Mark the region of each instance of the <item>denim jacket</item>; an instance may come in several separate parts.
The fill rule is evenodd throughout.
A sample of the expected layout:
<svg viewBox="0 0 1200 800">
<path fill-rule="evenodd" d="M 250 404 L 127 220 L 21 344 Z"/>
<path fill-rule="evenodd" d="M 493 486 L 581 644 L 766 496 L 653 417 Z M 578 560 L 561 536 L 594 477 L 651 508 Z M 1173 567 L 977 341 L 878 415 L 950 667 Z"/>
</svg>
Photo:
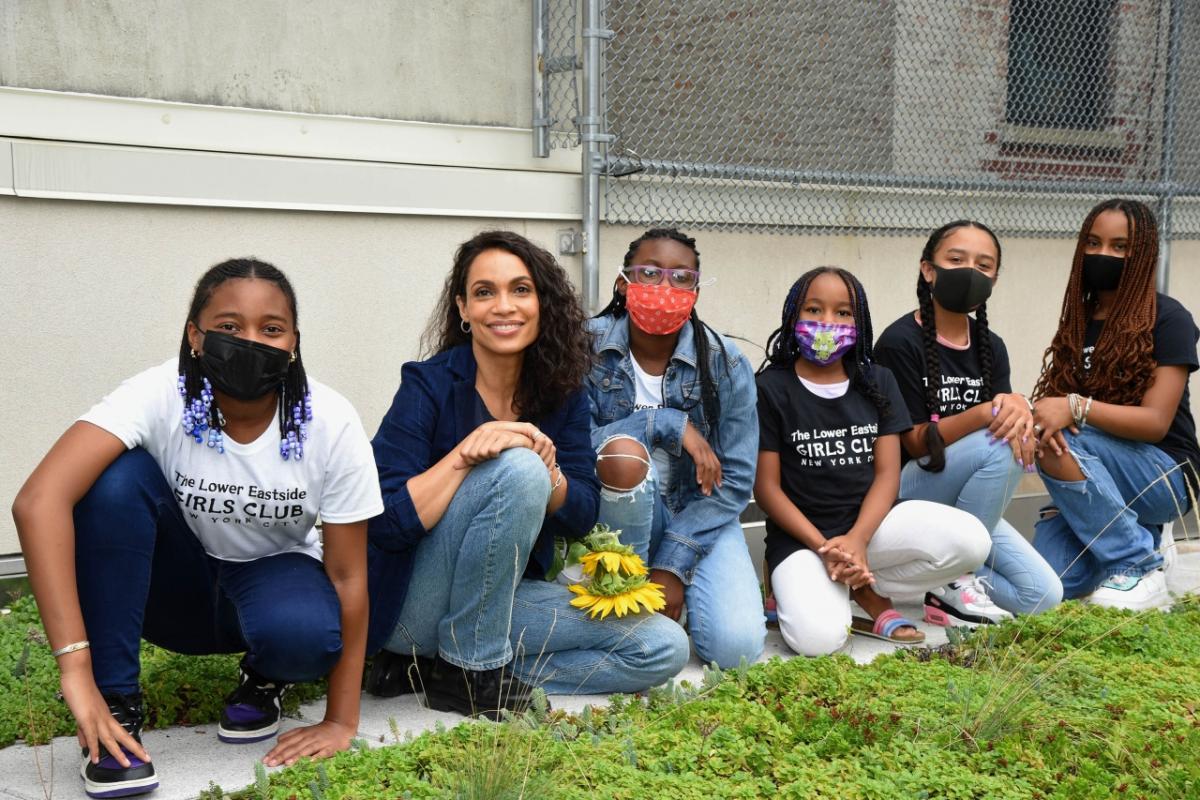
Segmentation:
<svg viewBox="0 0 1200 800">
<path fill-rule="evenodd" d="M 480 424 L 475 386 L 476 364 L 470 345 L 461 345 L 422 361 L 403 364 L 400 387 L 372 442 L 385 506 L 383 514 L 368 521 L 368 587 L 370 603 L 368 654 L 378 649 L 392 631 L 399 616 L 412 570 L 415 547 L 429 533 L 420 521 L 407 486 L 408 479 L 425 471 L 451 451 Z M 588 438 L 588 405 L 581 387 L 557 410 L 543 419 L 532 420 L 556 445 L 558 462 L 568 481 L 566 501 L 555 513 L 546 517 L 525 575 L 540 578 L 553 561 L 555 537 L 578 538 L 590 532 L 597 515 L 599 486 L 595 473 L 595 455 Z"/>
<path fill-rule="evenodd" d="M 717 383 L 722 412 L 714 427 L 704 418 L 691 321 L 685 323 L 664 375 L 664 408 L 634 411 L 635 381 L 629 348 L 628 316 L 604 316 L 588 321 L 598 359 L 586 380 L 592 417 L 592 443 L 597 448 L 609 437 L 624 433 L 642 441 L 652 449 L 661 447 L 672 456 L 671 475 L 658 477 L 668 487 L 663 499 L 672 515 L 656 553 L 652 556 L 652 568 L 670 571 L 690 586 L 698 560 L 711 549 L 712 541 L 721 527 L 737 521 L 751 499 L 758 449 L 758 424 L 754 373 L 747 359 L 729 339 L 710 336 L 710 372 Z M 681 447 L 686 422 L 690 421 L 713 447 L 722 465 L 722 486 L 707 497 L 700 492 L 693 460 Z"/>
</svg>

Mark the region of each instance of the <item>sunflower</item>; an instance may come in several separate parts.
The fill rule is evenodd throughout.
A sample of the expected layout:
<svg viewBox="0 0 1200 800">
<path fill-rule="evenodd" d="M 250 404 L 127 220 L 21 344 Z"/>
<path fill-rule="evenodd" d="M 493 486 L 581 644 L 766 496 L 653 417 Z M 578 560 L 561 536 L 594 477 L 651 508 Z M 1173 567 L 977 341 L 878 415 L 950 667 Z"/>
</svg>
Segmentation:
<svg viewBox="0 0 1200 800">
<path fill-rule="evenodd" d="M 595 574 L 598 562 L 602 564 L 605 571 L 612 573 L 621 572 L 633 576 L 639 576 L 647 574 L 647 569 L 642 559 L 633 553 L 629 553 L 603 550 L 605 551 L 590 552 L 580 558 L 584 574 L 589 576 Z"/>
<path fill-rule="evenodd" d="M 604 619 L 609 613 L 613 613 L 619 618 L 628 614 L 638 614 L 643 608 L 649 612 L 655 612 L 665 607 L 665 600 L 660 585 L 640 580 L 637 585 L 620 593 L 611 595 L 592 593 L 589 588 L 579 584 L 570 585 L 568 589 L 578 596 L 570 601 L 572 606 L 588 611 L 591 617 Z"/>
</svg>

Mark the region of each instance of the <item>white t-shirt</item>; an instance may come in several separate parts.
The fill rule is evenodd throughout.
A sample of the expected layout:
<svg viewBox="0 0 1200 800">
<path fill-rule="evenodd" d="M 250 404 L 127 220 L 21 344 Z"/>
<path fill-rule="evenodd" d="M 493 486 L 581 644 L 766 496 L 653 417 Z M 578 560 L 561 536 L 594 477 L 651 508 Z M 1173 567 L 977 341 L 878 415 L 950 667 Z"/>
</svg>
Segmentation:
<svg viewBox="0 0 1200 800">
<path fill-rule="evenodd" d="M 631 353 L 631 358 L 635 379 L 635 395 L 634 410 L 659 409 L 664 407 L 663 396 L 663 376 L 654 376 L 643 370 Z M 651 456 L 658 478 L 660 493 L 665 495 L 668 488 L 667 484 L 670 473 L 671 455 L 662 448 L 653 448 Z"/>
<path fill-rule="evenodd" d="M 302 552 L 321 559 L 321 546 L 315 525 L 318 514 L 325 523 L 355 523 L 381 514 L 383 506 L 372 449 L 355 409 L 339 393 L 309 378 L 313 416 L 301 461 L 281 458 L 278 416 L 254 442 L 242 444 L 224 436 L 224 454 L 186 435 L 181 425 L 182 399 L 178 392 L 177 360 L 173 359 L 130 378 L 80 418 L 117 436 L 127 448 L 142 447 L 153 456 L 172 488 L 190 528 L 210 555 L 228 561 L 248 561 L 285 552 Z"/>
<path fill-rule="evenodd" d="M 798 376 L 797 377 L 807 390 L 816 396 L 828 399 L 836 399 L 845 395 L 848 390 L 849 384 L 849 379 L 829 384 L 818 384 Z"/>
</svg>

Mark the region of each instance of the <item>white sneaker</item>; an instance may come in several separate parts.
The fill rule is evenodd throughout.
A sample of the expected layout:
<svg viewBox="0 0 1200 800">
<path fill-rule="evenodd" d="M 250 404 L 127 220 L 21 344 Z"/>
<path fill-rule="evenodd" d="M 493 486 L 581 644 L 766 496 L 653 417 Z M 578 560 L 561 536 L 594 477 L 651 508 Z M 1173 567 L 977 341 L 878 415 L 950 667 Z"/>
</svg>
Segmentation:
<svg viewBox="0 0 1200 800">
<path fill-rule="evenodd" d="M 1160 568 L 1141 576 L 1136 576 L 1121 574 L 1110 577 L 1097 588 L 1089 598 L 1089 602 L 1099 606 L 1137 611 L 1157 608 L 1167 605 L 1170 599 L 1166 586 L 1165 574 Z"/>
<path fill-rule="evenodd" d="M 986 624 L 996 624 L 1013 618 L 1012 614 L 996 605 L 987 593 L 985 580 L 973 574 L 968 574 L 942 587 L 938 587 L 926 593 L 924 603 L 924 620 L 932 624 L 948 627 L 960 623 L 971 625 Z"/>
</svg>

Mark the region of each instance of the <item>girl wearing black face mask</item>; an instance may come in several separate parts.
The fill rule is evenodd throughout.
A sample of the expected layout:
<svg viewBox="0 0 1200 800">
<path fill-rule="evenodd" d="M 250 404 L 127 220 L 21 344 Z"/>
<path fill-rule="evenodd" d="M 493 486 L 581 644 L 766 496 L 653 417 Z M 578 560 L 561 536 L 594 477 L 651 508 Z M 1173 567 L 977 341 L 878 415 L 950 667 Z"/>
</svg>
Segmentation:
<svg viewBox="0 0 1200 800">
<path fill-rule="evenodd" d="M 992 534 L 992 548 L 984 565 L 975 575 L 965 575 L 925 595 L 926 620 L 938 624 L 1000 622 L 1015 613 L 1035 613 L 1059 603 L 1062 587 L 1051 569 L 1020 533 L 1002 518 L 1022 473 L 1035 470 L 1031 407 L 1022 395 L 1011 392 L 1009 361 L 1003 341 L 988 327 L 986 305 L 998 275 L 1001 258 L 1000 244 L 992 231 L 976 221 L 955 221 L 932 232 L 922 253 L 917 290 L 919 309 L 900 318 L 885 330 L 876 344 L 877 359 L 895 373 L 915 428 L 901 437 L 907 461 L 901 475 L 900 498 L 933 501 L 955 506 L 976 516 Z"/>
<path fill-rule="evenodd" d="M 1188 374 L 1197 369 L 1197 329 L 1189 312 L 1177 300 L 1154 291 L 1158 247 L 1156 219 L 1144 203 L 1114 198 L 1094 207 L 1082 225 L 1063 304 L 1059 328 L 1043 359 L 1043 370 L 1034 393 L 1039 448 L 1038 463 L 1053 505 L 1043 510 L 1033 543 L 1061 575 L 1066 597 L 1087 597 L 1096 604 L 1132 609 L 1153 608 L 1168 601 L 1163 565 L 1162 525 L 1186 512 L 1197 489 L 1196 470 L 1200 457 L 1188 395 Z"/>
<path fill-rule="evenodd" d="M 188 654 L 244 652 L 240 680 L 233 674 L 218 728 L 219 739 L 235 744 L 274 737 L 280 722 L 280 696 L 289 683 L 329 676 L 329 698 L 324 722 L 286 732 L 264 759 L 269 766 L 346 749 L 357 729 L 367 619 L 366 520 L 384 510 L 370 446 L 354 409 L 339 394 L 306 376 L 300 355 L 295 296 L 287 277 L 268 263 L 240 258 L 216 265 L 198 281 L 177 357 L 127 380 L 71 426 L 28 479 L 12 508 L 50 647 L 60 666 L 62 692 L 78 724 L 86 792 L 94 797 L 147 793 L 158 785 L 157 773 L 139 739 L 144 713 L 138 685 L 140 639 Z M 314 526 L 319 512 L 323 536 Z"/>
</svg>

